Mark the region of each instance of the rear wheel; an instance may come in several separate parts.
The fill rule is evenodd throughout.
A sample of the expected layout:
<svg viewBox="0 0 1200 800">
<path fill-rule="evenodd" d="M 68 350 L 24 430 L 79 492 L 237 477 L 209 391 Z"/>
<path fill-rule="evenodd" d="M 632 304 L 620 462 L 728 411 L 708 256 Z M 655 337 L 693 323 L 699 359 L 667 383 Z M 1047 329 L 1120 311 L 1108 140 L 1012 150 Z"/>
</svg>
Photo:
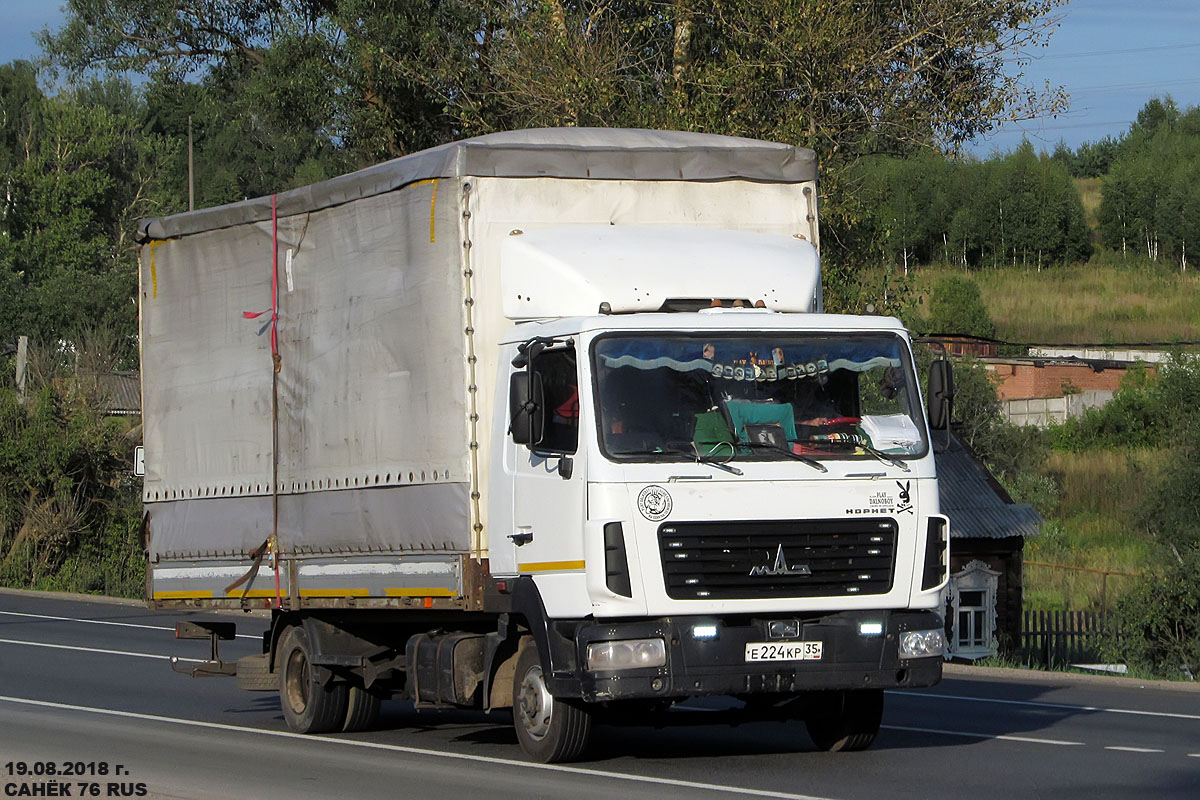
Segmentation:
<svg viewBox="0 0 1200 800">
<path fill-rule="evenodd" d="M 341 729 L 345 732 L 363 731 L 373 728 L 377 723 L 380 715 L 381 701 L 380 697 L 359 686 L 353 685 L 348 688 L 348 699 L 346 716 Z"/>
<path fill-rule="evenodd" d="M 513 695 L 513 719 L 517 737 L 522 749 L 535 760 L 544 763 L 555 763 L 575 760 L 585 751 L 591 736 L 592 718 L 581 702 L 555 699 L 548 690 L 536 645 L 531 639 L 520 651 L 514 676 Z"/>
<path fill-rule="evenodd" d="M 817 748 L 830 752 L 863 750 L 871 745 L 877 734 L 882 720 L 883 702 L 883 690 L 822 691 L 810 706 L 806 718 L 807 730 Z"/>
<path fill-rule="evenodd" d="M 347 717 L 349 686 L 344 683 L 321 679 L 323 671 L 311 664 L 312 649 L 307 635 L 302 627 L 293 626 L 284 633 L 277 656 L 277 668 L 282 709 L 289 728 L 293 731 L 303 733 L 321 733 L 341 729 Z"/>
</svg>

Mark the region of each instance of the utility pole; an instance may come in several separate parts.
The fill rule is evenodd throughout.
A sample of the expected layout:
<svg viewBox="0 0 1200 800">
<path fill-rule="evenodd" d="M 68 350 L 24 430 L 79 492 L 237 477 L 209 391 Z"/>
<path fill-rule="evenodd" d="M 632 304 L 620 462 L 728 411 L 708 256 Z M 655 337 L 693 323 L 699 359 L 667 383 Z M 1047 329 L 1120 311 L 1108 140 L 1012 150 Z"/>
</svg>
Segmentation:
<svg viewBox="0 0 1200 800">
<path fill-rule="evenodd" d="M 189 211 L 195 211 L 194 192 L 194 174 L 193 151 L 193 139 L 192 118 L 189 114 L 188 121 L 188 183 L 189 205 Z"/>
<path fill-rule="evenodd" d="M 25 398 L 26 378 L 28 359 L 28 336 L 20 335 L 18 339 L 16 362 L 16 383 L 18 398 L 23 402 Z"/>
</svg>

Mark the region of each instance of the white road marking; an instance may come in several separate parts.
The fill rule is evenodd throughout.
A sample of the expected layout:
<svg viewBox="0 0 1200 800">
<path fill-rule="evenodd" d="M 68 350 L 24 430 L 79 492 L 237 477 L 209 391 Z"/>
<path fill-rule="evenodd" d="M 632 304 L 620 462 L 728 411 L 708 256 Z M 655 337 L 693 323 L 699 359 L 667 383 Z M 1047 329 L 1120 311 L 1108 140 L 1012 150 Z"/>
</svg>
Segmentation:
<svg viewBox="0 0 1200 800">
<path fill-rule="evenodd" d="M 1084 746 L 1083 742 L 1048 739 L 1002 734 L 990 734 L 973 732 L 888 725 L 880 725 L 881 729 L 885 729 L 912 732 L 927 733 L 991 740 L 1000 740 L 1066 746 Z"/>
<path fill-rule="evenodd" d="M 1200 720 L 1200 714 L 1192 714 L 1173 712 L 1162 712 L 1067 704 L 975 697 L 888 690 L 888 694 L 911 696 L 921 698 L 953 700 L 1058 709 L 1077 711 L 1099 712 L 1192 720 Z"/>
<path fill-rule="evenodd" d="M 23 705 L 164 723 L 192 727 L 339 745 L 433 757 L 547 771 L 688 789 L 709 791 L 746 796 L 777 798 L 784 800 L 831 800 L 827 798 L 743 787 L 628 774 L 561 765 L 536 763 L 463 753 L 446 752 L 430 749 L 283 731 L 267 730 L 227 724 L 175 718 L 155 715 L 6 696 L 0 695 L 0 701 Z"/>
<path fill-rule="evenodd" d="M 6 639 L 0 639 L 0 644 L 11 644 L 86 652 L 161 660 L 170 660 L 173 656 L 94 648 L 48 643 Z M 203 663 L 204 659 L 180 658 L 176 659 L 181 662 L 198 663 Z"/>
<path fill-rule="evenodd" d="M 117 626 L 133 628 L 174 632 L 174 627 L 130 623 L 102 620 L 95 620 L 17 612 L 5 611 L 0 611 L 0 615 L 14 616 L 58 621 Z M 261 635 L 237 634 L 237 638 L 243 638 L 261 640 Z"/>
<path fill-rule="evenodd" d="M 1162 753 L 1166 751 L 1160 749 L 1123 746 L 1106 746 L 1105 749 L 1108 750 L 1138 753 Z"/>
</svg>

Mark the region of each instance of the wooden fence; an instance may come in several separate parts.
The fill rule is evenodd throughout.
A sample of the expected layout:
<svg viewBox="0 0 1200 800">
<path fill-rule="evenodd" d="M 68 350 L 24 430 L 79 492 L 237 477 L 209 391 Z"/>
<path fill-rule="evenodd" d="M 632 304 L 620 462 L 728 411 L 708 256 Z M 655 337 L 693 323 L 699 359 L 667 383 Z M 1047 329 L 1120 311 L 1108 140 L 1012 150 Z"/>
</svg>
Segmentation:
<svg viewBox="0 0 1200 800">
<path fill-rule="evenodd" d="M 1073 663 L 1096 663 L 1101 659 L 1104 641 L 1120 634 L 1111 615 L 1090 611 L 1027 611 L 1023 611 L 1022 643 L 1022 663 L 1049 669 Z"/>
</svg>

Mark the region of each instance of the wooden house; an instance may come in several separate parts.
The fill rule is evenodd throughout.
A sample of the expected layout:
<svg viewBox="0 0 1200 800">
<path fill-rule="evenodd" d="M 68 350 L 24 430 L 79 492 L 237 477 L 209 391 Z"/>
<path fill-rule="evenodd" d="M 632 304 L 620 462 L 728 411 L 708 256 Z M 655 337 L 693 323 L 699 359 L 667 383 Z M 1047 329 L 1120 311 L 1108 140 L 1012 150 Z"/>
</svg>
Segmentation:
<svg viewBox="0 0 1200 800">
<path fill-rule="evenodd" d="M 952 434 L 947 447 L 943 433 L 936 433 L 936 461 L 939 480 L 941 511 L 949 517 L 951 536 L 951 577 L 946 596 L 946 628 L 950 658 L 971 661 L 1001 652 L 1015 652 L 1021 643 L 1023 549 L 1026 538 L 1038 535 L 1042 519 L 1031 505 L 1017 503 L 962 441 Z"/>
</svg>

